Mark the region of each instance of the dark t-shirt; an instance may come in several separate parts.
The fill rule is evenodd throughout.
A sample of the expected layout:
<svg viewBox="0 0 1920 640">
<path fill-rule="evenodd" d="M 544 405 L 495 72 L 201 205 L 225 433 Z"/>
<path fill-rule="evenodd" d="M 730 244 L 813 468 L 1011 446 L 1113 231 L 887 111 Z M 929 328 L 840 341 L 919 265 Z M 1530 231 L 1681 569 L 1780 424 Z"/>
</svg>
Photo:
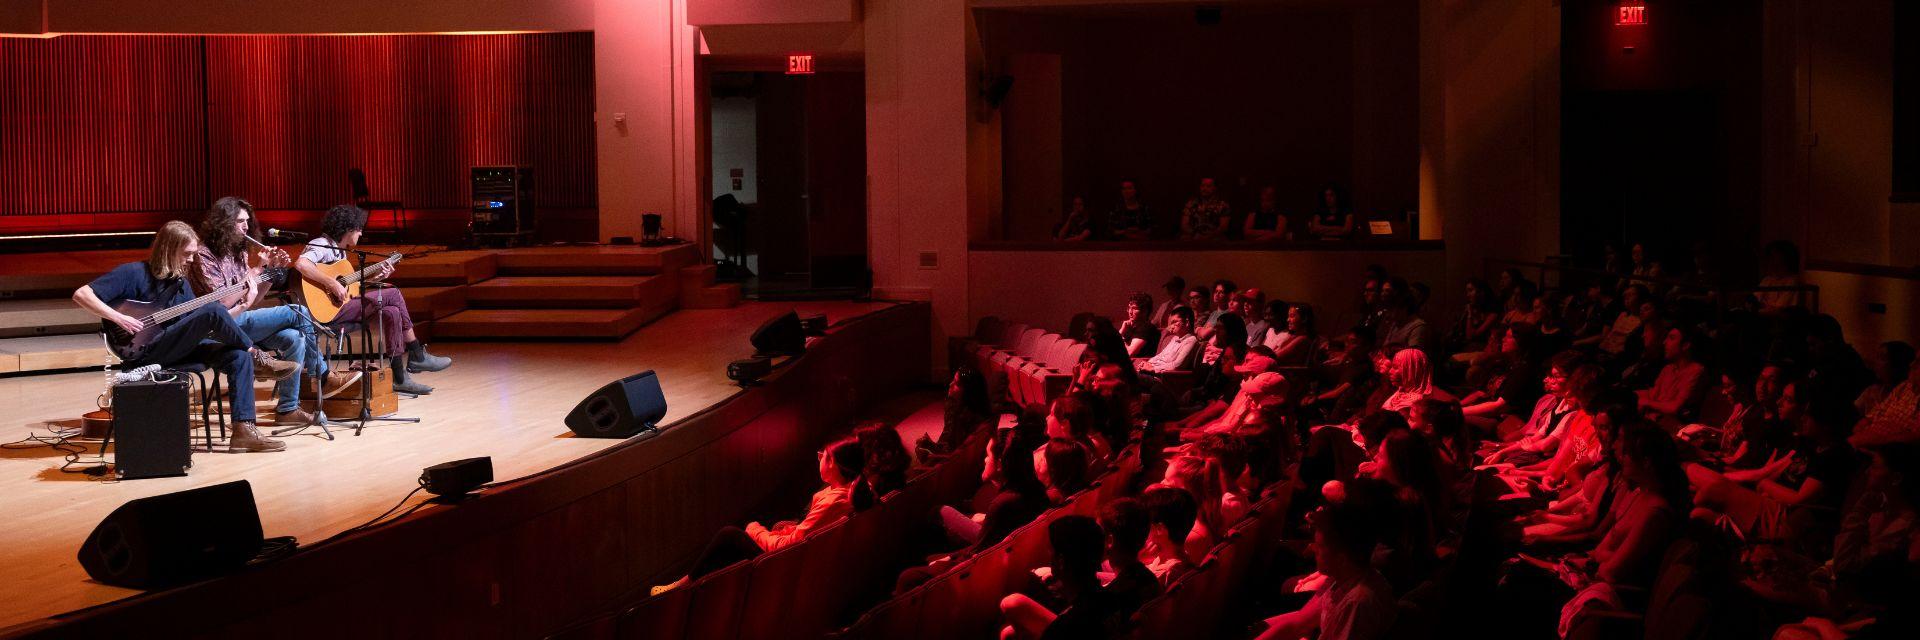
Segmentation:
<svg viewBox="0 0 1920 640">
<path fill-rule="evenodd" d="M 998 543 L 1015 530 L 1031 522 L 1051 506 L 1044 492 L 1029 493 L 1007 490 L 994 497 L 986 511 L 980 537 L 973 548 L 983 549 Z"/>
<path fill-rule="evenodd" d="M 1344 420 L 1352 416 L 1364 407 L 1375 386 L 1377 375 L 1370 360 L 1362 358 L 1348 361 L 1338 366 L 1334 372 L 1336 383 L 1350 385 L 1348 391 L 1335 401 L 1330 417 L 1335 420 Z"/>
<path fill-rule="evenodd" d="M 192 300 L 192 294 L 185 278 L 175 278 L 164 280 L 155 279 L 150 275 L 145 262 L 133 262 L 120 265 L 95 279 L 88 285 L 97 297 L 110 307 L 129 300 L 156 303 L 165 308 Z"/>
<path fill-rule="evenodd" d="M 1838 510 L 1844 501 L 1848 483 L 1851 479 L 1857 464 L 1856 451 L 1844 443 L 1819 451 L 1810 441 L 1799 446 L 1795 459 L 1778 478 L 1778 483 L 1788 489 L 1799 490 L 1807 479 L 1820 480 L 1822 491 L 1807 505 L 1829 507 Z"/>
<path fill-rule="evenodd" d="M 1128 326 L 1127 331 L 1122 334 L 1123 343 L 1128 343 L 1137 338 L 1145 341 L 1140 352 L 1144 358 L 1158 353 L 1160 336 L 1160 330 L 1149 322 L 1140 322 Z"/>
<path fill-rule="evenodd" d="M 1504 412 L 1523 419 L 1527 419 L 1538 400 L 1541 392 L 1540 379 L 1530 364 L 1523 362 L 1511 367 L 1494 391 L 1494 395 L 1505 400 Z"/>
<path fill-rule="evenodd" d="M 1106 585 L 1105 590 L 1114 597 L 1114 603 L 1118 608 L 1115 613 L 1123 618 L 1129 616 L 1147 602 L 1162 594 L 1162 584 L 1154 573 L 1144 565 L 1136 564 L 1119 571 L 1111 581 Z"/>
<path fill-rule="evenodd" d="M 1278 210 L 1259 210 L 1257 209 L 1250 213 L 1253 219 L 1253 226 L 1256 231 L 1274 231 L 1278 230 L 1280 215 Z"/>
<path fill-rule="evenodd" d="M 1131 611 L 1126 609 L 1120 597 L 1107 588 L 1102 588 L 1084 596 L 1060 613 L 1041 635 L 1042 640 L 1096 640 L 1114 637 Z"/>
<path fill-rule="evenodd" d="M 1128 209 L 1123 206 L 1117 206 L 1109 213 L 1107 222 L 1111 232 L 1116 233 L 1127 231 L 1152 231 L 1153 219 L 1149 208 L 1144 204 L 1140 204 L 1137 208 Z"/>
</svg>

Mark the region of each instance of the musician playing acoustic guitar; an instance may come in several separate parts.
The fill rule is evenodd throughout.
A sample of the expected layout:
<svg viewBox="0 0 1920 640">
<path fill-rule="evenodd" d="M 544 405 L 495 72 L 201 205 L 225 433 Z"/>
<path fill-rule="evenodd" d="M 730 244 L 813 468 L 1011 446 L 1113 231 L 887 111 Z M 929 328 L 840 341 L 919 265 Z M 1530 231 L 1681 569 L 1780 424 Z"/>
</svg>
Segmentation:
<svg viewBox="0 0 1920 640">
<path fill-rule="evenodd" d="M 227 310 L 216 304 L 202 304 L 162 325 L 124 362 L 129 368 L 146 364 L 172 366 L 197 360 L 226 373 L 231 380 L 233 430 L 228 446 L 228 452 L 257 452 L 282 450 L 286 443 L 263 437 L 255 426 L 252 343 Z M 72 298 L 78 305 L 130 334 L 140 334 L 147 322 L 115 309 L 130 301 L 149 303 L 172 309 L 195 300 L 186 276 L 200 246 L 194 230 L 184 222 L 170 221 L 156 233 L 148 260 L 123 264 L 76 290 Z"/>
<path fill-rule="evenodd" d="M 331 371 L 320 352 L 315 330 L 303 309 L 294 304 L 255 308 L 268 283 L 256 283 L 217 301 L 255 344 L 254 354 L 256 375 L 277 381 L 275 424 L 305 424 L 313 421 L 313 415 L 300 409 L 299 398 L 303 371 L 323 379 L 322 397 L 333 395 L 359 379 L 358 372 Z M 263 270 L 280 270 L 292 264 L 286 252 L 274 248 L 254 259 L 254 242 L 253 206 L 237 197 L 223 197 L 215 202 L 202 219 L 200 248 L 189 270 L 196 295 L 202 295 L 247 279 Z M 265 353 L 269 349 L 279 352 L 279 359 Z"/>
<path fill-rule="evenodd" d="M 323 218 L 320 235 L 310 240 L 294 266 L 304 279 L 320 287 L 340 310 L 331 323 L 348 322 L 373 323 L 378 316 L 386 355 L 391 361 L 395 392 L 417 395 L 429 394 L 434 389 L 411 378 L 409 373 L 441 371 L 451 365 L 451 359 L 430 354 L 416 336 L 405 300 L 397 288 L 387 287 L 364 289 L 359 297 L 351 297 L 347 286 L 322 270 L 319 265 L 335 263 L 347 259 L 347 251 L 358 243 L 368 219 L 368 212 L 350 205 L 338 205 L 329 210 Z M 392 274 L 391 264 L 383 263 L 366 280 L 376 282 L 384 280 Z"/>
</svg>

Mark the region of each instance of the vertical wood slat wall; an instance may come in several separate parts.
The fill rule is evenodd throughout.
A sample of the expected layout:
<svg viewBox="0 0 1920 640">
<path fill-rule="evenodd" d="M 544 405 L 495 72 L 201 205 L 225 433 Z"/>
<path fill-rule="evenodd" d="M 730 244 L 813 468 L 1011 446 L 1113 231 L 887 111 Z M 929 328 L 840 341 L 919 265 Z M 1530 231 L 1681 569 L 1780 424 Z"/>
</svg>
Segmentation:
<svg viewBox="0 0 1920 640">
<path fill-rule="evenodd" d="M 517 164 L 533 166 L 542 207 L 593 208 L 597 192 L 594 149 L 592 43 L 590 32 L 500 35 L 302 36 L 65 36 L 48 39 L 0 39 L 0 229 L 56 224 L 64 230 L 107 230 L 152 217 L 121 214 L 194 213 L 224 194 L 245 197 L 262 209 L 322 209 L 348 200 L 347 169 L 363 168 L 375 199 L 399 200 L 416 209 L 464 209 L 470 205 L 469 168 L 476 165 Z"/>
</svg>

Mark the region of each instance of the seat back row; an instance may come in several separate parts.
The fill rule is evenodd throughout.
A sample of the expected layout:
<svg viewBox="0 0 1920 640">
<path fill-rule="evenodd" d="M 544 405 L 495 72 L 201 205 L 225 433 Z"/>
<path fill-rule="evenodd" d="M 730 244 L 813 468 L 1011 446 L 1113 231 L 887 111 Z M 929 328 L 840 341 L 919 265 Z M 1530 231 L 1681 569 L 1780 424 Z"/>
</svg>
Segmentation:
<svg viewBox="0 0 1920 640">
<path fill-rule="evenodd" d="M 1140 461 L 1137 446 L 1129 448 L 1087 488 L 1010 534 L 1005 540 L 962 561 L 933 580 L 883 602 L 832 637 L 880 639 L 914 637 L 919 640 L 968 639 L 991 637 L 1000 625 L 999 602 L 1006 595 L 1026 586 L 1031 569 L 1048 563 L 1052 554 L 1047 532 L 1051 522 L 1067 515 L 1098 516 L 1101 505 L 1124 494 L 1129 479 L 1138 472 Z"/>
<path fill-rule="evenodd" d="M 950 362 L 970 364 L 986 376 L 990 397 L 1019 405 L 1038 404 L 1044 405 L 1066 391 L 1074 365 L 1086 350 L 1086 345 L 1074 339 L 1021 323 L 1007 323 L 990 316 L 981 320 L 973 337 L 958 340 L 953 344 Z"/>
<path fill-rule="evenodd" d="M 902 532 L 929 518 L 938 505 L 961 501 L 972 494 L 980 480 L 991 429 L 983 429 L 972 435 L 953 456 L 909 481 L 906 487 L 882 498 L 875 506 L 828 526 L 793 545 L 734 564 L 657 597 L 638 592 L 628 606 L 585 620 L 553 636 L 573 640 L 596 640 L 612 638 L 752 640 L 819 637 L 846 620 L 857 603 L 872 602 L 886 593 L 910 549 Z"/>
<path fill-rule="evenodd" d="M 1146 603 L 1131 619 L 1129 637 L 1144 640 L 1175 637 L 1214 637 L 1224 630 L 1217 628 L 1196 628 L 1195 624 L 1221 624 L 1227 620 L 1226 614 L 1236 603 L 1235 594 L 1240 594 L 1255 572 L 1271 565 L 1282 536 L 1282 528 L 1293 491 L 1277 491 L 1273 496 L 1256 503 L 1247 516 L 1230 528 L 1193 570 L 1170 585 L 1162 595 Z"/>
</svg>

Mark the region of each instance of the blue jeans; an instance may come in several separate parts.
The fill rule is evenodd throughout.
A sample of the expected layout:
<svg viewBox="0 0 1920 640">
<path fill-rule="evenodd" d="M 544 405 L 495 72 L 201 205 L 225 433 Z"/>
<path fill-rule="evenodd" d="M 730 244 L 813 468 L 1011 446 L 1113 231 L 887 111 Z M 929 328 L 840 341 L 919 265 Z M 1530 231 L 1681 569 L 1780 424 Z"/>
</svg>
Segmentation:
<svg viewBox="0 0 1920 640">
<path fill-rule="evenodd" d="M 126 363 L 130 367 L 151 363 L 167 366 L 197 358 L 215 369 L 224 371 L 233 382 L 231 391 L 233 399 L 232 413 L 234 421 L 251 422 L 255 420 L 252 359 L 249 351 L 252 342 L 223 307 L 216 305 L 203 305 L 164 328 L 161 333 L 139 357 Z"/>
<path fill-rule="evenodd" d="M 315 330 L 297 304 L 249 310 L 237 318 L 238 325 L 248 338 L 261 348 L 277 351 L 281 358 L 297 365 L 295 374 L 275 384 L 276 412 L 284 413 L 299 409 L 300 384 L 303 374 L 310 374 L 318 379 L 327 373 L 327 361 L 320 353 Z"/>
</svg>

